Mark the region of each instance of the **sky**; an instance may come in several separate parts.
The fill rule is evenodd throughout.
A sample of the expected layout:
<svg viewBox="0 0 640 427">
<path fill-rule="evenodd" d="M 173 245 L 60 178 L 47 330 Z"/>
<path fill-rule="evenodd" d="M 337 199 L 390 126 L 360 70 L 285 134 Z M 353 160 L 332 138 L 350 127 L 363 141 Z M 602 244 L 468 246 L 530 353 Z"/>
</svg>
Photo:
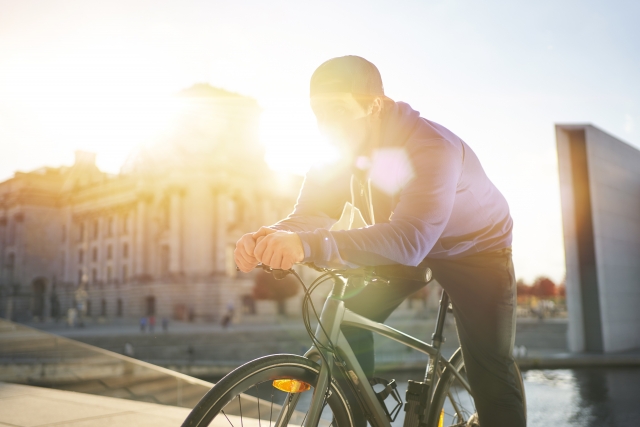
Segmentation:
<svg viewBox="0 0 640 427">
<path fill-rule="evenodd" d="M 514 221 L 514 260 L 517 276 L 530 282 L 542 274 L 561 281 L 565 272 L 554 123 L 590 123 L 640 149 L 640 1 L 495 0 L 296 1 L 156 0 L 64 1 L 0 0 L 0 181 L 10 177 L 16 170 L 27 171 L 43 166 L 71 165 L 75 149 L 97 152 L 98 166 L 116 174 L 131 152 L 152 140 L 173 112 L 172 94 L 199 81 L 256 98 L 263 108 L 261 138 L 267 150 L 266 159 L 274 169 L 301 174 L 322 151 L 307 97 L 309 77 L 317 65 L 334 56 L 358 54 L 378 65 L 388 97 L 408 103 L 424 117 L 444 125 L 466 141 L 478 155 L 488 175 L 507 198 Z"/>
</svg>

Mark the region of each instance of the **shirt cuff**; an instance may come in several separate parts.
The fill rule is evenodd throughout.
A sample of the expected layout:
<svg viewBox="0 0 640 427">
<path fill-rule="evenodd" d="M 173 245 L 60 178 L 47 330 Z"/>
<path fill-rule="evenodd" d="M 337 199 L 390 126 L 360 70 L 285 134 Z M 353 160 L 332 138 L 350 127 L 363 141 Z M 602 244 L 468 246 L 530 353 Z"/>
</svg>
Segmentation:
<svg viewBox="0 0 640 427">
<path fill-rule="evenodd" d="M 321 251 L 321 238 L 316 234 L 312 232 L 299 232 L 296 233 L 301 240 L 304 252 L 304 258 L 303 262 L 313 262 L 313 261 Z"/>
</svg>

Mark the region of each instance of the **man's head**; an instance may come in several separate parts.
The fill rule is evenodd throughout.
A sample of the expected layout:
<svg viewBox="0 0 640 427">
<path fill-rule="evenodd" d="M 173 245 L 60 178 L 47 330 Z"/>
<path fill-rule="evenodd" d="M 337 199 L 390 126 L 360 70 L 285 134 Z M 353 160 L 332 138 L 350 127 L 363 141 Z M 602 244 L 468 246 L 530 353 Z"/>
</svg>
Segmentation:
<svg viewBox="0 0 640 427">
<path fill-rule="evenodd" d="M 344 149 L 352 153 L 359 150 L 369 137 L 383 108 L 384 101 L 389 99 L 385 96 L 380 74 L 377 68 L 370 62 L 358 56 L 345 56 L 331 59 L 325 62 L 316 69 L 311 78 L 310 87 L 310 102 L 321 131 Z"/>
</svg>

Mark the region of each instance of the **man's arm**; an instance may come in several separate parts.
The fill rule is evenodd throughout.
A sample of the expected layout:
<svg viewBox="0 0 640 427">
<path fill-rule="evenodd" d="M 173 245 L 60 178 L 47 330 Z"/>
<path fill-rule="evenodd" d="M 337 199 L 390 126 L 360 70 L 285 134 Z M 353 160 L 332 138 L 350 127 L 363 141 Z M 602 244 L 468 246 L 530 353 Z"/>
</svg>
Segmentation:
<svg viewBox="0 0 640 427">
<path fill-rule="evenodd" d="M 319 230 L 298 232 L 304 249 L 304 261 L 313 262 L 317 265 L 336 268 L 391 264 L 418 265 L 429 253 L 442 233 L 449 220 L 453 206 L 458 181 L 462 170 L 462 149 L 445 140 L 412 141 L 406 148 L 414 170 L 414 178 L 402 190 L 396 207 L 389 223 L 380 223 L 366 228 L 337 231 Z"/>
<path fill-rule="evenodd" d="M 278 230 L 301 232 L 312 232 L 318 229 L 329 229 L 340 218 L 345 202 L 350 198 L 349 179 L 348 171 L 342 170 L 331 172 L 326 169 L 313 169 L 309 171 L 306 176 L 293 211 L 288 217 L 269 227 Z"/>
<path fill-rule="evenodd" d="M 339 219 L 342 208 L 349 195 L 349 178 L 344 170 L 334 168 L 334 171 L 312 169 L 306 176 L 295 207 L 293 213 L 283 220 L 269 227 L 261 227 L 257 232 L 244 234 L 237 242 L 234 257 L 236 264 L 241 271 L 246 272 L 250 271 L 260 262 L 275 268 L 290 268 L 293 263 L 302 261 L 304 255 L 299 237 L 294 232 L 307 232 L 322 228 L 328 228 Z M 265 241 L 260 247 L 260 240 Z M 278 241 L 272 245 L 271 240 Z M 265 245 L 269 246 L 267 251 Z"/>
</svg>

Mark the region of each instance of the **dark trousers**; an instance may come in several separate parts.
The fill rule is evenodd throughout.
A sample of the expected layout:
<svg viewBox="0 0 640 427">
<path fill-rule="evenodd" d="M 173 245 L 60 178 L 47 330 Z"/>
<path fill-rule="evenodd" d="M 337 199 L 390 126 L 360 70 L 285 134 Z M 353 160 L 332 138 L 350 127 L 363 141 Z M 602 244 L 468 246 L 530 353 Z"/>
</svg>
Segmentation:
<svg viewBox="0 0 640 427">
<path fill-rule="evenodd" d="M 469 382 L 473 392 L 480 422 L 482 427 L 525 427 L 523 397 L 519 389 L 515 364 L 512 354 L 515 335 L 516 286 L 510 248 L 497 251 L 478 254 L 455 260 L 427 259 L 424 264 L 431 268 L 435 278 L 451 298 L 455 320 Z M 406 297 L 423 287 L 424 283 L 405 281 L 386 284 L 374 283 L 345 296 L 346 308 L 377 322 L 384 322 Z M 368 376 L 372 376 L 374 371 L 373 336 L 371 332 L 351 327 L 342 327 L 343 332 L 353 349 L 363 369 Z"/>
</svg>

